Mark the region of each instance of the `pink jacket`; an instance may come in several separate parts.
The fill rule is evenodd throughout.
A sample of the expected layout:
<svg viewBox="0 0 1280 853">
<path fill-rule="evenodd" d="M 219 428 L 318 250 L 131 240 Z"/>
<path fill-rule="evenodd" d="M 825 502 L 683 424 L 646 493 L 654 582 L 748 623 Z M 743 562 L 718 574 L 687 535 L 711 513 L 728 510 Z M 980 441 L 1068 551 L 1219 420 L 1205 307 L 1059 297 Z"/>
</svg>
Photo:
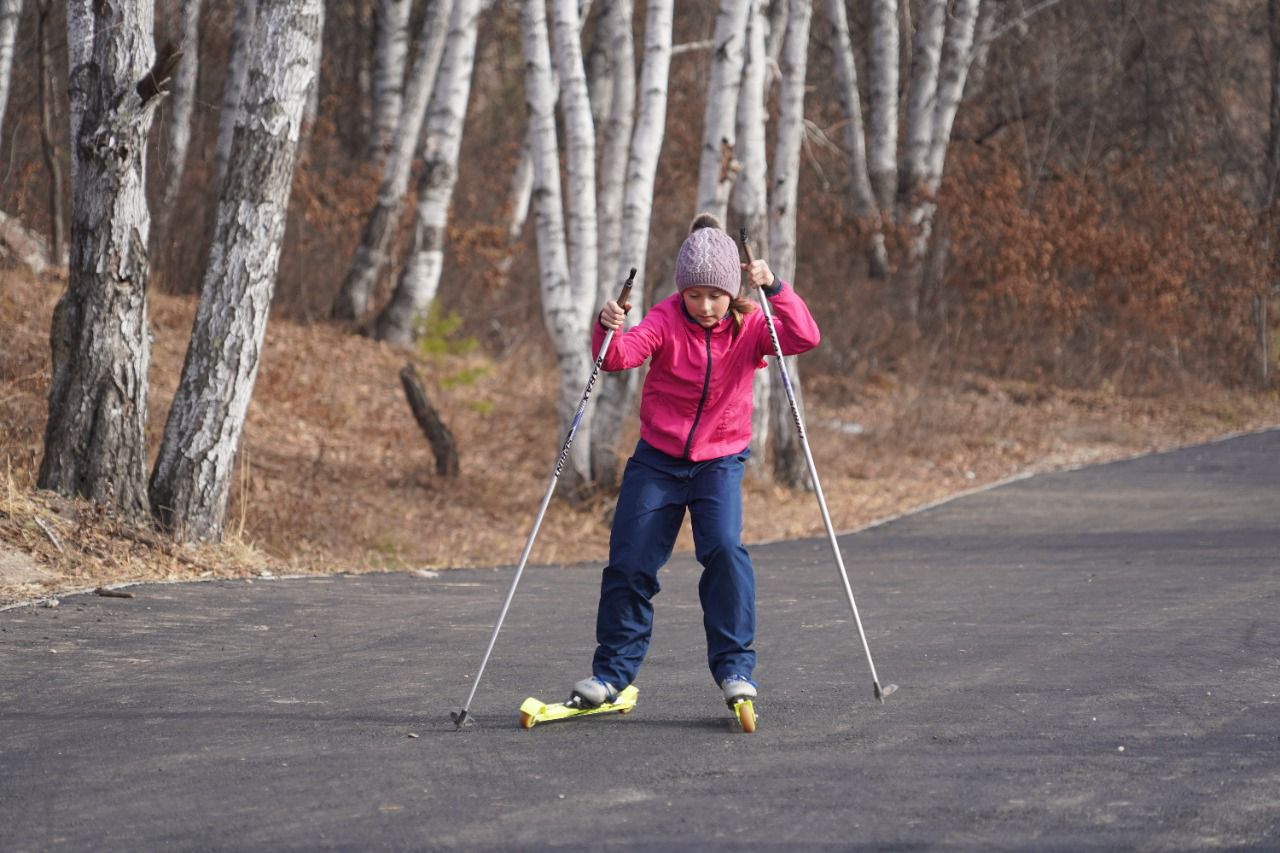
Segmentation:
<svg viewBox="0 0 1280 853">
<path fill-rule="evenodd" d="M 745 315 L 741 329 L 735 336 L 731 314 L 711 329 L 704 329 L 686 312 L 679 292 L 657 304 L 637 326 L 615 333 L 602 367 L 609 372 L 637 367 L 652 356 L 640 406 L 641 438 L 660 451 L 674 457 L 700 462 L 740 452 L 749 445 L 752 433 L 752 385 L 754 370 L 766 367 L 763 356 L 775 354 L 762 309 Z M 817 346 L 821 335 L 804 301 L 782 282 L 780 292 L 770 300 L 781 348 L 786 355 L 799 354 Z M 606 332 L 599 322 L 594 323 L 592 354 L 597 357 Z"/>
</svg>

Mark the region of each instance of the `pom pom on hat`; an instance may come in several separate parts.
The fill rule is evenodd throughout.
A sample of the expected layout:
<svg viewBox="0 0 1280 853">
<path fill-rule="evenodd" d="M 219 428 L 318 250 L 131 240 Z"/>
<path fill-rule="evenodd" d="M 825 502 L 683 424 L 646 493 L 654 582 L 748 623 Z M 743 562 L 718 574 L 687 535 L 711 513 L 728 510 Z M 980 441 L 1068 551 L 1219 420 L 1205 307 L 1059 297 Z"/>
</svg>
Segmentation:
<svg viewBox="0 0 1280 853">
<path fill-rule="evenodd" d="M 724 291 L 735 297 L 739 294 L 741 283 L 741 269 L 737 247 L 731 237 L 723 231 L 720 221 L 711 213 L 700 213 L 691 223 L 690 232 L 679 250 L 676 263 L 675 282 L 678 290 L 682 291 L 691 286 L 712 286 Z"/>
</svg>

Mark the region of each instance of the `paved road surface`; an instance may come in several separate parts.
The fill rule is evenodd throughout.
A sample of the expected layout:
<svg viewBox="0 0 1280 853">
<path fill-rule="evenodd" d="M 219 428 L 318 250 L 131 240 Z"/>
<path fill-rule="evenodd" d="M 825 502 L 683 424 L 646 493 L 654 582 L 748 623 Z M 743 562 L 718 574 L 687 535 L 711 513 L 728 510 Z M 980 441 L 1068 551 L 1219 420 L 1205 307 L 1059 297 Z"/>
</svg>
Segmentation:
<svg viewBox="0 0 1280 853">
<path fill-rule="evenodd" d="M 473 708 L 479 727 L 456 733 L 447 715 L 462 705 L 511 570 L 458 570 L 430 579 L 393 575 L 138 587 L 133 601 L 71 596 L 58 608 L 0 612 L 0 850 L 30 850 L 587 848 L 672 849 L 1279 849 L 1280 830 L 1280 430 L 1172 453 L 1023 481 L 965 498 L 842 540 L 881 679 L 902 688 L 879 706 L 824 541 L 778 543 L 752 549 L 760 577 L 761 728 L 753 737 L 736 733 L 702 662 L 696 564 L 681 558 L 665 569 L 654 645 L 639 682 L 641 702 L 634 714 L 517 729 L 514 709 L 529 694 L 556 701 L 588 667 L 598 572 L 589 567 L 529 569 Z"/>
</svg>

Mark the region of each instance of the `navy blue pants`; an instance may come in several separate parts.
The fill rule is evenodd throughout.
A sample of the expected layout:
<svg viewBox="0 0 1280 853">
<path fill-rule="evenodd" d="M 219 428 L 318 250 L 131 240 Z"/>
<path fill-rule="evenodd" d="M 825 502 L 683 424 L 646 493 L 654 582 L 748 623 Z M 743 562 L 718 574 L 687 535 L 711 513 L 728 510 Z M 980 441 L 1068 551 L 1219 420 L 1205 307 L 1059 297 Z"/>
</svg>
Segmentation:
<svg viewBox="0 0 1280 853">
<path fill-rule="evenodd" d="M 742 543 L 742 478 L 749 451 L 696 463 L 666 455 L 641 440 L 626 467 L 611 531 L 609 563 L 603 571 L 596 630 L 598 643 L 593 662 L 594 676 L 621 689 L 633 682 L 647 650 L 653 630 L 653 599 L 660 589 L 657 572 L 669 559 L 687 507 L 691 515 L 696 557 L 704 568 L 699 585 L 707 643 L 708 664 L 716 683 L 733 674 L 750 678 L 757 658 L 752 646 L 755 630 L 755 576 L 749 555 Z"/>
</svg>

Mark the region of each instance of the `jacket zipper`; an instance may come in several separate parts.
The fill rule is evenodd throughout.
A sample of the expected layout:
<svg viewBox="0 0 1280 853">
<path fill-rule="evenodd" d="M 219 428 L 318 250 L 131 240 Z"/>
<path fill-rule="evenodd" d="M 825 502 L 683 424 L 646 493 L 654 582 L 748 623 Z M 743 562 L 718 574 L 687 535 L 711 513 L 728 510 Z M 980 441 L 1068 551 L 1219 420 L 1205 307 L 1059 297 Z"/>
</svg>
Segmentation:
<svg viewBox="0 0 1280 853">
<path fill-rule="evenodd" d="M 705 335 L 707 358 L 707 365 L 701 397 L 687 438 L 681 458 L 689 459 L 692 440 L 703 410 L 709 391 L 709 384 L 712 367 L 712 329 L 705 329 Z"/>
</svg>

